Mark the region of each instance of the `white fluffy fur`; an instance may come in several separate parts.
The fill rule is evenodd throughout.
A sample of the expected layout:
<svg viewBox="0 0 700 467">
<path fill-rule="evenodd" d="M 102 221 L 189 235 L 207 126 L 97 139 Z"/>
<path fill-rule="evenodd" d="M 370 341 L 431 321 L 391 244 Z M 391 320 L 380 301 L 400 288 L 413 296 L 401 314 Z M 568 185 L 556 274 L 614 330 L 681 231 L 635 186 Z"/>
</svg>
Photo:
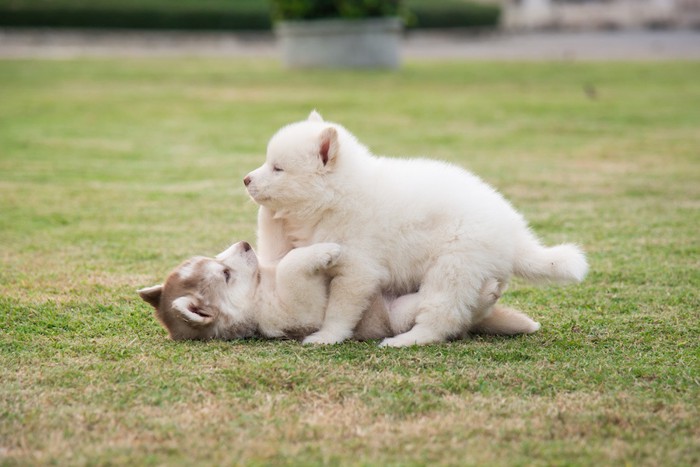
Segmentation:
<svg viewBox="0 0 700 467">
<path fill-rule="evenodd" d="M 488 279 L 506 285 L 513 274 L 532 280 L 581 281 L 588 270 L 583 252 L 575 245 L 544 247 L 529 229 L 523 217 L 493 188 L 468 171 L 450 164 L 426 159 L 394 159 L 375 156 L 341 125 L 325 122 L 315 112 L 308 120 L 288 125 L 277 132 L 269 142 L 266 162 L 245 178 L 250 196 L 261 206 L 258 219 L 258 252 L 263 261 L 276 262 L 293 248 L 321 242 L 334 242 L 342 245 L 346 261 L 332 281 L 328 307 L 322 329 L 305 339 L 305 343 L 336 343 L 348 338 L 372 297 L 383 292 L 397 296 L 418 292 L 416 324 L 407 332 L 384 341 L 382 345 L 399 346 L 437 342 L 459 335 L 487 317 L 491 309 L 478 309 L 479 292 Z"/>
</svg>

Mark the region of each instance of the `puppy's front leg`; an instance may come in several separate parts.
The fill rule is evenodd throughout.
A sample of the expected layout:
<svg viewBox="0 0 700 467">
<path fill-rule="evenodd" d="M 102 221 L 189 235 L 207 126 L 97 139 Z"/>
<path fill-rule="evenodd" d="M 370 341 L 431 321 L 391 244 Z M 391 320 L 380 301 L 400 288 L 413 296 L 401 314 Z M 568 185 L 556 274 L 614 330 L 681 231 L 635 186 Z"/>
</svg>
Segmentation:
<svg viewBox="0 0 700 467">
<path fill-rule="evenodd" d="M 355 261 L 344 259 L 340 274 L 332 279 L 329 300 L 323 324 L 320 330 L 304 339 L 303 344 L 333 344 L 342 342 L 352 336 L 354 330 L 378 289 L 379 281 L 373 270 Z"/>
<path fill-rule="evenodd" d="M 321 243 L 297 248 L 291 251 L 279 262 L 276 272 L 276 286 L 278 297 L 291 310 L 300 314 L 314 313 L 318 310 L 319 316 L 315 318 L 319 324 L 323 319 L 322 313 L 326 307 L 328 292 L 329 269 L 336 265 L 341 255 L 341 246 L 334 243 Z"/>
<path fill-rule="evenodd" d="M 258 213 L 257 247 L 256 249 L 258 257 L 262 263 L 269 264 L 275 264 L 285 256 L 293 248 L 286 235 L 282 221 L 274 218 L 274 212 L 265 206 L 260 206 Z"/>
<path fill-rule="evenodd" d="M 296 248 L 292 250 L 280 261 L 277 271 L 278 283 L 291 283 L 297 277 L 302 274 L 315 274 L 320 272 L 324 272 L 336 265 L 340 259 L 342 250 L 340 245 L 335 243 L 319 243 L 308 246 Z"/>
</svg>

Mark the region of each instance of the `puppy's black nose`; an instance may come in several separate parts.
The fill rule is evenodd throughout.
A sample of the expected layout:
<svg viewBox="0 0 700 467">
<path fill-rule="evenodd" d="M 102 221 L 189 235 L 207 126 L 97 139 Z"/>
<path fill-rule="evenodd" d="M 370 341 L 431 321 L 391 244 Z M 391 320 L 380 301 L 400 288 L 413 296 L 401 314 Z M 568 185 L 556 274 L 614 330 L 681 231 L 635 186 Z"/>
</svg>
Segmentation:
<svg viewBox="0 0 700 467">
<path fill-rule="evenodd" d="M 241 244 L 242 247 L 244 252 L 251 250 L 251 245 L 247 242 L 243 241 Z"/>
<path fill-rule="evenodd" d="M 246 176 L 243 181 L 245 186 L 247 187 L 250 184 L 251 180 L 250 176 Z"/>
</svg>

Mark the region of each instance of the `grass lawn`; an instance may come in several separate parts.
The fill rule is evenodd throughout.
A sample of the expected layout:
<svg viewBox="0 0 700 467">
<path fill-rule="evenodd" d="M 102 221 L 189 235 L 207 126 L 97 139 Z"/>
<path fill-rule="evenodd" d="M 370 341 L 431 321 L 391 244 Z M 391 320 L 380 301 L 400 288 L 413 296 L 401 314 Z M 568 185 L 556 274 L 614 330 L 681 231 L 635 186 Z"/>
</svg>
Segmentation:
<svg viewBox="0 0 700 467">
<path fill-rule="evenodd" d="M 70 464 L 187 465 L 275 464 L 506 465 L 698 465 L 700 461 L 700 243 L 700 63 L 600 64 L 410 63 L 399 72 L 285 72 L 274 62 L 182 59 L 155 60 L 0 61 L 0 465 Z M 421 348 L 379 349 L 374 342 L 318 348 L 287 341 L 172 343 L 134 290 L 159 282 L 176 263 L 194 254 L 216 254 L 235 239 L 254 240 L 256 207 L 245 195 L 241 177 L 262 162 L 267 139 L 282 124 L 305 117 L 314 106 L 328 119 L 342 122 L 378 153 L 443 158 L 472 169 L 507 195 L 547 242 L 575 241 L 588 250 L 592 273 L 581 286 L 538 288 L 516 281 L 502 300 L 537 318 L 544 327 L 536 335 L 514 338 L 483 337 Z"/>
</svg>

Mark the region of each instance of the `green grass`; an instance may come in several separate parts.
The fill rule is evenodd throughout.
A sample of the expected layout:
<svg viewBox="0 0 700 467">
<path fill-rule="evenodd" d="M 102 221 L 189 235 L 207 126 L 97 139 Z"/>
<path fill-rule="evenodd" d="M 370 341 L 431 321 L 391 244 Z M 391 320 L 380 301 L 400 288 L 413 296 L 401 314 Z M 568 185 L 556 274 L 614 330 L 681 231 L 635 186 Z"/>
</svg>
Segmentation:
<svg viewBox="0 0 700 467">
<path fill-rule="evenodd" d="M 570 64 L 410 63 L 399 72 L 287 72 L 270 62 L 178 59 L 121 60 L 1 61 L 0 75 L 0 465 L 62 464 L 193 465 L 268 464 L 451 465 L 698 465 L 700 458 L 699 294 L 700 278 L 700 63 L 629 64 Z M 316 349 L 281 341 L 171 343 L 134 290 L 159 282 L 176 263 L 194 254 L 214 254 L 235 239 L 254 240 L 256 208 L 244 193 L 241 177 L 262 162 L 267 138 L 282 124 L 304 117 L 313 108 L 346 125 L 378 153 L 447 159 L 472 169 L 507 195 L 547 242 L 575 241 L 588 250 L 592 272 L 581 286 L 535 288 L 517 281 L 502 300 L 538 318 L 544 328 L 535 335 L 516 338 L 476 338 L 423 348 L 379 349 L 372 341 Z"/>
</svg>

